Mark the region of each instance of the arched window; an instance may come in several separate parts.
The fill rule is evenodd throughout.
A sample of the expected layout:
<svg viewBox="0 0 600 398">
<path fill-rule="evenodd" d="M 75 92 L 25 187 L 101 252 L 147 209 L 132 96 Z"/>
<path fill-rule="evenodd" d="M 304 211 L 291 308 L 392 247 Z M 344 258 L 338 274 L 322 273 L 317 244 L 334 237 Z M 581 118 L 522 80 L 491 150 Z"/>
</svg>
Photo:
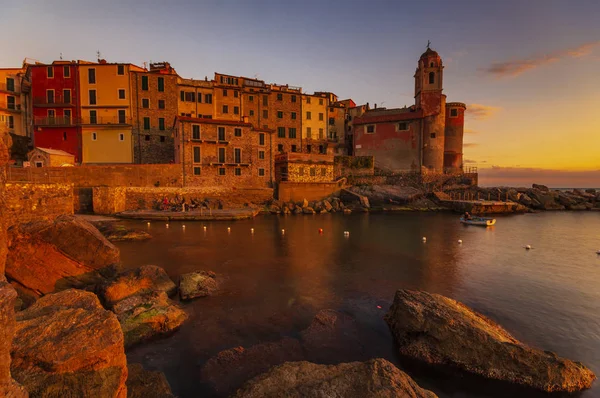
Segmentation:
<svg viewBox="0 0 600 398">
<path fill-rule="evenodd" d="M 435 74 L 434 72 L 430 72 L 429 75 L 429 84 L 434 84 L 435 80 Z"/>
</svg>

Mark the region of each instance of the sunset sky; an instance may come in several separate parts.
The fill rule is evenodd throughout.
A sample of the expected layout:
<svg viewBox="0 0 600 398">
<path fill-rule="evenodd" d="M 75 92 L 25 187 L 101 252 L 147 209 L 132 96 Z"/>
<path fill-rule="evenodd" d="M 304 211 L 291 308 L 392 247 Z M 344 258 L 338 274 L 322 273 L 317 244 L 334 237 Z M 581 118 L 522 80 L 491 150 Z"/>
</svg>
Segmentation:
<svg viewBox="0 0 600 398">
<path fill-rule="evenodd" d="M 183 77 L 212 78 L 215 71 L 258 78 L 271 82 L 301 86 L 306 91 L 332 91 L 345 98 L 386 107 L 395 107 L 413 104 L 413 76 L 417 61 L 429 40 L 442 57 L 445 65 L 444 83 L 448 101 L 466 102 L 468 109 L 465 139 L 465 162 L 480 169 L 482 185 L 526 185 L 537 182 L 555 186 L 600 187 L 600 3 L 596 0 L 558 1 L 551 0 L 459 1 L 273 1 L 144 1 L 94 1 L 24 0 L 3 5 L 0 22 L 5 34 L 0 59 L 0 67 L 20 66 L 24 58 L 49 62 L 58 58 L 95 60 L 97 49 L 109 62 L 131 62 L 139 65 L 151 61 L 169 61 Z"/>
</svg>

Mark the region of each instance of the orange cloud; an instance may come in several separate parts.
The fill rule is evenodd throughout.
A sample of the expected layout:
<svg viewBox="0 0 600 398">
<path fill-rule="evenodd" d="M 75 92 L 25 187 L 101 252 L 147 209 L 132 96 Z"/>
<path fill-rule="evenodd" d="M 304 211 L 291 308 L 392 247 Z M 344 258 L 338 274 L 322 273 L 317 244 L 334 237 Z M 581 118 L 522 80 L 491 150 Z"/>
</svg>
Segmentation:
<svg viewBox="0 0 600 398">
<path fill-rule="evenodd" d="M 590 54 L 596 46 L 600 45 L 600 41 L 587 43 L 577 47 L 553 53 L 541 55 L 532 58 L 494 63 L 489 67 L 483 70 L 497 78 L 511 77 L 515 77 L 525 72 L 560 60 L 566 58 L 579 58 Z"/>
<path fill-rule="evenodd" d="M 480 120 L 486 119 L 492 116 L 502 108 L 497 107 L 479 104 L 470 104 L 467 106 L 466 115 L 469 117 Z"/>
</svg>

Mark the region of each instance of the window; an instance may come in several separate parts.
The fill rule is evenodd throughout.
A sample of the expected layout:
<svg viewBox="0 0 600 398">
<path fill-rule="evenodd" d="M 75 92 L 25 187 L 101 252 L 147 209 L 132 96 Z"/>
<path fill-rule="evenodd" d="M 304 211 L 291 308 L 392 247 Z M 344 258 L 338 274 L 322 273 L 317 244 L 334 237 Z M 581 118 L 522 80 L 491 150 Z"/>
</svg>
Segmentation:
<svg viewBox="0 0 600 398">
<path fill-rule="evenodd" d="M 126 122 L 126 111 L 124 110 L 118 110 L 118 120 L 119 124 L 125 124 Z"/>
<path fill-rule="evenodd" d="M 125 70 L 124 65 L 117 65 L 117 75 L 123 75 L 125 74 Z"/>
<path fill-rule="evenodd" d="M 397 131 L 406 131 L 410 128 L 408 128 L 408 123 L 406 122 L 399 122 L 397 126 Z"/>
<path fill-rule="evenodd" d="M 54 119 L 55 115 L 55 110 L 51 109 L 49 109 L 48 111 L 47 109 L 47 114 L 48 118 Z"/>
<path fill-rule="evenodd" d="M 312 167 L 310 169 L 310 176 L 316 176 L 316 168 Z"/>
<path fill-rule="evenodd" d="M 218 175 L 221 176 L 225 176 L 226 174 L 226 169 L 224 168 L 219 168 L 218 171 Z"/>
<path fill-rule="evenodd" d="M 201 168 L 199 167 L 193 167 L 193 174 L 196 175 L 201 175 Z"/>
<path fill-rule="evenodd" d="M 311 153 L 312 151 L 312 145 L 307 145 L 307 153 Z"/>
<path fill-rule="evenodd" d="M 89 104 L 91 105 L 95 105 L 96 103 L 96 90 L 89 90 Z"/>
<path fill-rule="evenodd" d="M 263 96 L 263 106 L 268 106 L 268 96 Z"/>
<path fill-rule="evenodd" d="M 63 74 L 64 78 L 70 78 L 70 67 L 68 66 L 64 66 L 63 69 Z"/>
<path fill-rule="evenodd" d="M 194 146 L 193 149 L 193 162 L 195 163 L 199 163 L 201 162 L 200 151 L 201 148 L 198 146 Z"/>
<path fill-rule="evenodd" d="M 148 91 L 147 90 L 149 89 L 149 85 L 148 76 L 142 76 L 142 81 L 141 79 L 142 86 L 142 90 Z"/>
<path fill-rule="evenodd" d="M 233 113 L 235 114 L 239 114 L 239 108 L 238 106 L 234 106 Z"/>
<path fill-rule="evenodd" d="M 234 163 L 238 163 L 238 164 L 242 162 L 241 157 L 241 149 L 239 148 L 235 148 L 234 151 Z"/>
<path fill-rule="evenodd" d="M 435 80 L 435 74 L 434 72 L 430 72 L 429 75 L 429 84 L 434 84 Z"/>
<path fill-rule="evenodd" d="M 306 133 L 306 137 L 309 139 L 313 138 L 312 137 L 312 131 L 311 127 L 307 127 Z"/>
<path fill-rule="evenodd" d="M 92 132 L 91 137 L 92 135 L 92 140 L 95 141 L 97 140 L 97 134 L 96 132 Z"/>
<path fill-rule="evenodd" d="M 240 176 L 242 175 L 241 170 L 241 168 L 236 168 L 234 169 L 235 175 L 236 176 Z"/>
<path fill-rule="evenodd" d="M 157 80 L 158 91 L 160 92 L 164 92 L 165 91 L 164 84 L 164 78 L 162 77 L 158 77 Z"/>
<path fill-rule="evenodd" d="M 324 115 L 323 113 L 319 113 L 319 121 L 323 121 L 324 119 Z"/>
<path fill-rule="evenodd" d="M 91 84 L 95 84 L 96 82 L 96 75 L 95 71 L 97 71 L 93 68 L 89 68 L 91 69 L 88 69 L 88 83 Z"/>
<path fill-rule="evenodd" d="M 192 139 L 195 140 L 200 140 L 200 125 L 192 125 Z"/>
<path fill-rule="evenodd" d="M 210 104 L 212 104 L 212 94 L 205 94 L 205 103 Z"/>
<path fill-rule="evenodd" d="M 321 176 L 324 176 L 322 177 L 326 176 L 326 168 L 321 168 Z"/>
<path fill-rule="evenodd" d="M 366 130 L 366 132 L 367 134 L 371 134 L 375 133 L 375 125 L 367 125 Z"/>
<path fill-rule="evenodd" d="M 47 98 L 46 97 L 48 105 L 49 104 L 53 104 L 54 102 L 54 90 L 46 90 Z"/>
<path fill-rule="evenodd" d="M 450 111 L 450 117 L 457 117 L 458 115 L 458 109 L 456 108 L 452 108 Z"/>
<path fill-rule="evenodd" d="M 283 144 L 278 144 L 278 150 L 279 152 L 283 152 L 284 149 Z"/>
<path fill-rule="evenodd" d="M 283 118 L 283 112 L 281 111 L 277 111 L 277 116 L 279 119 Z"/>
<path fill-rule="evenodd" d="M 200 103 L 202 102 L 202 93 L 197 93 L 197 102 Z"/>
<path fill-rule="evenodd" d="M 70 124 L 71 114 L 71 110 L 69 109 L 64 109 L 63 112 L 64 117 L 65 121 L 66 124 Z"/>
<path fill-rule="evenodd" d="M 282 94 L 280 93 L 277 94 L 277 99 L 278 101 L 282 101 Z"/>
<path fill-rule="evenodd" d="M 71 90 L 69 89 L 63 89 L 63 103 L 68 104 L 72 103 L 71 102 Z"/>
<path fill-rule="evenodd" d="M 319 128 L 319 139 L 323 139 L 324 137 L 324 130 L 323 128 Z"/>
<path fill-rule="evenodd" d="M 225 148 L 218 148 L 218 162 L 221 163 L 225 163 Z"/>
<path fill-rule="evenodd" d="M 291 145 L 291 152 L 297 152 L 297 146 L 295 145 Z"/>
<path fill-rule="evenodd" d="M 218 140 L 220 141 L 224 141 L 226 140 L 225 131 L 225 127 L 218 127 Z"/>
<path fill-rule="evenodd" d="M 264 147 L 265 143 L 265 133 L 259 133 L 259 145 L 263 145 Z"/>
<path fill-rule="evenodd" d="M 335 119 L 333 118 L 329 118 L 329 125 L 335 125 Z"/>
<path fill-rule="evenodd" d="M 119 133 L 119 141 L 124 141 L 124 133 Z"/>
<path fill-rule="evenodd" d="M 144 117 L 143 120 L 143 124 L 144 130 L 149 130 L 151 128 L 150 125 L 150 117 Z"/>
<path fill-rule="evenodd" d="M 326 150 L 324 146 L 323 145 L 319 145 L 319 153 L 322 154 L 326 154 Z"/>
<path fill-rule="evenodd" d="M 291 119 L 294 120 L 296 119 L 296 112 L 291 112 Z"/>
<path fill-rule="evenodd" d="M 195 92 L 186 92 L 185 95 L 185 101 L 191 102 L 195 102 Z"/>
<path fill-rule="evenodd" d="M 158 100 L 158 108 L 160 109 L 164 109 L 166 108 L 165 101 L 166 100 Z"/>
<path fill-rule="evenodd" d="M 242 129 L 240 128 L 235 128 L 234 131 L 234 136 L 237 137 L 241 137 L 242 135 Z"/>
<path fill-rule="evenodd" d="M 67 133 L 65 132 L 63 132 L 63 141 L 66 141 L 67 139 Z"/>
<path fill-rule="evenodd" d="M 264 119 L 268 119 L 268 110 L 263 110 L 263 117 Z"/>
<path fill-rule="evenodd" d="M 436 137 L 436 133 L 434 132 L 432 133 L 430 133 L 430 138 L 435 139 Z"/>
<path fill-rule="evenodd" d="M 7 91 L 15 92 L 15 87 L 14 80 L 13 78 L 6 78 L 6 83 Z"/>
<path fill-rule="evenodd" d="M 165 142 L 166 141 L 166 137 L 164 136 L 160 136 L 160 142 Z"/>
<path fill-rule="evenodd" d="M 299 167 L 299 173 L 298 171 L 299 176 L 304 176 L 305 172 L 305 167 Z"/>
<path fill-rule="evenodd" d="M 224 89 L 222 90 L 222 94 L 224 97 L 228 96 L 228 90 Z"/>
<path fill-rule="evenodd" d="M 223 105 L 222 109 L 222 113 L 227 114 L 228 112 L 228 105 Z"/>
<path fill-rule="evenodd" d="M 288 134 L 289 132 L 289 138 L 296 138 L 296 128 L 289 128 Z"/>
<path fill-rule="evenodd" d="M 97 111 L 95 110 L 90 110 L 89 115 L 90 113 L 90 124 L 97 124 Z"/>
<path fill-rule="evenodd" d="M 319 105 L 323 105 L 323 99 L 319 99 Z"/>
<path fill-rule="evenodd" d="M 285 138 L 285 127 L 278 127 L 278 137 L 281 138 Z"/>
<path fill-rule="evenodd" d="M 7 96 L 7 108 L 10 109 L 16 109 L 16 100 L 14 96 Z"/>
<path fill-rule="evenodd" d="M 296 97 L 297 96 L 293 95 L 291 97 L 291 102 L 295 103 L 296 101 Z"/>
<path fill-rule="evenodd" d="M 434 63 L 432 61 L 430 64 L 430 67 L 434 67 Z"/>
<path fill-rule="evenodd" d="M 263 168 L 259 168 L 258 171 L 258 175 L 262 177 L 263 176 L 265 176 L 265 169 Z"/>
<path fill-rule="evenodd" d="M 53 68 L 52 66 L 48 66 L 47 69 L 47 78 L 52 78 L 54 77 L 54 73 Z"/>
<path fill-rule="evenodd" d="M 249 116 L 254 116 L 255 115 L 254 110 L 250 110 L 249 112 Z"/>
<path fill-rule="evenodd" d="M 145 141 L 150 141 L 150 135 L 145 135 Z"/>
<path fill-rule="evenodd" d="M 238 98 L 238 91 L 234 91 L 234 98 Z"/>
<path fill-rule="evenodd" d="M 9 129 L 13 129 L 14 127 L 14 117 L 11 115 L 9 115 L 8 118 L 8 125 Z"/>
<path fill-rule="evenodd" d="M 306 97 L 306 103 L 309 104 L 311 103 L 311 98 L 310 97 Z"/>
<path fill-rule="evenodd" d="M 146 98 L 143 98 L 142 101 L 142 108 L 148 109 L 149 108 L 150 100 Z"/>
<path fill-rule="evenodd" d="M 311 120 L 311 113 L 312 112 L 308 111 L 306 113 L 306 118 L 307 120 Z"/>
<path fill-rule="evenodd" d="M 185 93 L 184 91 L 180 91 L 180 101 L 185 101 Z"/>
<path fill-rule="evenodd" d="M 119 89 L 118 92 L 118 98 L 121 99 L 126 99 L 126 96 L 125 89 Z"/>
<path fill-rule="evenodd" d="M 258 157 L 260 160 L 264 160 L 265 158 L 265 151 L 258 151 Z"/>
<path fill-rule="evenodd" d="M 254 97 L 255 96 L 251 95 L 247 98 L 249 98 L 249 102 L 253 102 L 254 101 Z"/>
<path fill-rule="evenodd" d="M 165 118 L 160 118 L 158 119 L 159 123 L 159 130 L 164 131 L 165 129 Z"/>
</svg>

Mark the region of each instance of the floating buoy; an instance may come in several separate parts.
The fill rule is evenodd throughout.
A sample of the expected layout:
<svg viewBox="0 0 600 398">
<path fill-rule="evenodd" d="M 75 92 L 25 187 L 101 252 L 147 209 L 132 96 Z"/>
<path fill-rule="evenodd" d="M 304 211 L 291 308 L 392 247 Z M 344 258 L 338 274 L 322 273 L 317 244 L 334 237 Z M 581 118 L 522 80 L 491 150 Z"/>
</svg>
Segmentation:
<svg viewBox="0 0 600 398">
<path fill-rule="evenodd" d="M 254 233 L 254 228 L 252 228 L 250 229 L 251 233 Z"/>
<path fill-rule="evenodd" d="M 462 244 L 463 242 L 460 238 L 458 241 L 458 244 Z"/>
<path fill-rule="evenodd" d="M 426 242 L 427 240 L 426 236 L 425 238 L 424 236 L 422 239 L 423 242 Z"/>
<path fill-rule="evenodd" d="M 527 251 L 528 250 L 532 249 L 531 245 L 527 245 L 524 247 Z"/>
<path fill-rule="evenodd" d="M 182 227 L 184 230 L 186 228 L 185 224 L 183 224 Z"/>
<path fill-rule="evenodd" d="M 319 228 L 318 232 L 322 234 L 323 233 L 323 229 L 321 228 Z"/>
<path fill-rule="evenodd" d="M 283 234 L 285 234 L 285 229 L 282 229 L 281 232 Z"/>
<path fill-rule="evenodd" d="M 203 228 L 205 232 L 207 229 L 207 227 L 205 226 Z"/>
<path fill-rule="evenodd" d="M 379 309 L 383 308 L 381 306 L 377 305 L 377 308 Z"/>
<path fill-rule="evenodd" d="M 167 222 L 166 227 L 167 228 L 169 228 L 169 224 Z"/>
<path fill-rule="evenodd" d="M 147 224 L 149 227 L 151 223 L 149 222 L 147 222 Z"/>
<path fill-rule="evenodd" d="M 228 226 L 227 231 L 230 232 L 231 228 L 229 227 Z"/>
<path fill-rule="evenodd" d="M 349 231 L 344 231 L 344 236 L 349 236 L 350 235 Z"/>
</svg>

